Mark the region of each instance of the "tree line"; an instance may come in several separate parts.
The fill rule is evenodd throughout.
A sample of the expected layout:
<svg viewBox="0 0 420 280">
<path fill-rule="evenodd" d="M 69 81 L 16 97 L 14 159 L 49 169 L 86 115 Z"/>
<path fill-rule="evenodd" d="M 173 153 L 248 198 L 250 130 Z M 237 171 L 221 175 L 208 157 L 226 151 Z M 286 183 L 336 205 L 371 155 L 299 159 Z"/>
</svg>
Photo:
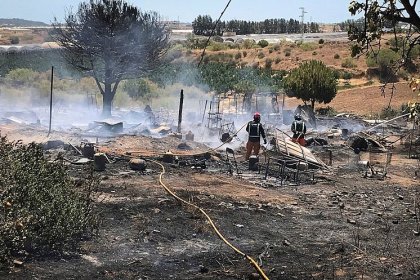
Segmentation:
<svg viewBox="0 0 420 280">
<path fill-rule="evenodd" d="M 296 33 L 302 32 L 302 25 L 298 20 L 281 18 L 279 19 L 266 19 L 263 21 L 252 21 L 238 20 L 222 21 L 217 24 L 213 35 L 223 35 L 223 32 L 234 32 L 238 35 L 253 34 L 273 34 Z M 211 34 L 216 22 L 208 15 L 200 15 L 192 21 L 193 33 L 196 35 L 202 35 L 207 36 Z M 304 33 L 313 33 L 320 32 L 319 26 L 317 23 L 312 22 L 308 23 L 304 23 Z"/>
</svg>

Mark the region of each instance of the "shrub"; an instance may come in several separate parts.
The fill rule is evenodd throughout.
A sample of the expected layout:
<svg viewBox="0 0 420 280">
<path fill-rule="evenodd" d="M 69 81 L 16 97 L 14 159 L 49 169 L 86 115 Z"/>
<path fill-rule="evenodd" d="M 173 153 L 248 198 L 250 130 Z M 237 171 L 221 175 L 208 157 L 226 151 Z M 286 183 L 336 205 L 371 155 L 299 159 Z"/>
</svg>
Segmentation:
<svg viewBox="0 0 420 280">
<path fill-rule="evenodd" d="M 334 57 L 334 59 L 339 59 L 340 57 L 340 55 L 339 54 L 335 54 Z"/>
<path fill-rule="evenodd" d="M 235 54 L 235 59 L 240 59 L 242 56 L 240 52 L 239 52 Z"/>
<path fill-rule="evenodd" d="M 317 55 L 317 52 L 315 51 L 314 50 L 312 54 L 313 56 Z"/>
<path fill-rule="evenodd" d="M 345 71 L 342 75 L 342 78 L 346 80 L 350 80 L 353 76 L 353 74 L 349 72 Z"/>
<path fill-rule="evenodd" d="M 272 52 L 273 54 L 273 49 L 271 47 L 269 50 L 270 55 Z"/>
<path fill-rule="evenodd" d="M 243 51 L 242 53 L 243 57 L 246 57 L 247 55 L 247 51 Z"/>
<path fill-rule="evenodd" d="M 267 41 L 263 39 L 264 40 L 260 40 L 258 43 L 259 46 L 263 48 L 267 47 L 269 45 L 268 41 Z"/>
<path fill-rule="evenodd" d="M 322 39 L 319 39 L 318 43 L 320 44 L 324 44 L 325 40 L 324 42 L 324 39 L 320 38 Z"/>
<path fill-rule="evenodd" d="M 291 53 L 290 51 L 285 51 L 285 56 L 288 57 L 292 54 Z"/>
<path fill-rule="evenodd" d="M 344 68 L 355 68 L 356 66 L 355 62 L 354 61 L 351 57 L 348 57 L 343 60 L 345 61 L 342 61 L 341 66 Z"/>
<path fill-rule="evenodd" d="M 273 48 L 275 51 L 279 51 L 281 47 L 280 44 L 275 44 L 273 47 Z"/>
<path fill-rule="evenodd" d="M 251 64 L 251 68 L 257 69 L 258 67 L 259 69 L 259 63 L 257 62 L 255 62 Z"/>
<path fill-rule="evenodd" d="M 219 51 L 228 49 L 228 48 L 227 44 L 222 43 L 213 41 L 213 42 L 210 43 L 209 50 L 214 51 Z"/>
<path fill-rule="evenodd" d="M 277 64 L 281 62 L 281 58 L 280 57 L 276 57 L 275 62 L 275 64 Z"/>
<path fill-rule="evenodd" d="M 313 43 L 303 43 L 298 46 L 304 51 L 312 51 L 316 49 L 317 49 L 317 45 Z"/>
<path fill-rule="evenodd" d="M 224 41 L 222 37 L 217 35 L 216 35 L 211 38 L 212 40 L 212 41 L 220 43 L 223 43 Z"/>
<path fill-rule="evenodd" d="M 272 65 L 272 59 L 268 58 L 266 58 L 265 63 L 265 68 L 267 69 L 271 69 Z"/>
<path fill-rule="evenodd" d="M 398 110 L 394 109 L 390 107 L 385 107 L 387 108 L 383 108 L 380 113 L 379 116 L 381 119 L 389 119 L 394 118 L 400 115 L 402 113 Z"/>
<path fill-rule="evenodd" d="M 177 49 L 173 49 L 167 52 L 169 53 L 166 54 L 166 58 L 170 61 L 183 57 L 181 56 L 183 55 L 181 50 Z"/>
<path fill-rule="evenodd" d="M 263 52 L 261 51 L 257 53 L 259 54 L 256 56 L 260 59 L 264 58 L 265 56 Z"/>
<path fill-rule="evenodd" d="M 11 36 L 10 39 L 10 43 L 13 44 L 19 44 L 20 40 L 19 41 L 19 37 L 15 36 Z"/>
<path fill-rule="evenodd" d="M 18 142 L 10 142 L 4 137 L 0 137 L 0 188 L 1 192 L 0 199 L 1 203 L 0 228 L 0 266 L 6 267 L 13 258 L 37 255 L 59 254 L 64 251 L 75 250 L 81 239 L 90 237 L 96 227 L 95 218 L 91 201 L 91 194 L 97 182 L 92 176 L 76 183 L 68 174 L 67 169 L 62 160 L 51 162 L 44 158 L 42 146 L 34 143 L 27 145 L 23 145 Z"/>
<path fill-rule="evenodd" d="M 254 47 L 255 45 L 255 41 L 251 39 L 245 39 L 242 44 L 242 47 L 246 49 L 250 49 Z"/>
<path fill-rule="evenodd" d="M 316 108 L 315 111 L 316 114 L 326 116 L 334 116 L 338 113 L 337 112 L 333 107 L 329 106 L 326 107 Z"/>
<path fill-rule="evenodd" d="M 405 80 L 408 81 L 410 77 L 409 73 L 405 70 L 404 69 L 400 69 L 400 71 L 399 69 L 397 74 L 399 78 L 400 77 Z"/>
</svg>

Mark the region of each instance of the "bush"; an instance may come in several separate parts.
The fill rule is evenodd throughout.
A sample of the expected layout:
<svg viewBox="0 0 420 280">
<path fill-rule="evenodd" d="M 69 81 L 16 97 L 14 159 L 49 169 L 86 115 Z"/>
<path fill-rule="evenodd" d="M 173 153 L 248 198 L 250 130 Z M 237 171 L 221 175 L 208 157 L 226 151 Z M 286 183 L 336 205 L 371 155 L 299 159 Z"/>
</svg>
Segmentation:
<svg viewBox="0 0 420 280">
<path fill-rule="evenodd" d="M 13 44 L 19 44 L 20 40 L 19 41 L 19 37 L 15 36 L 11 36 L 13 37 L 10 37 L 10 43 Z"/>
<path fill-rule="evenodd" d="M 207 48 L 212 51 L 216 51 L 227 50 L 228 48 L 227 44 L 213 41 L 214 42 L 211 42 L 209 47 Z"/>
<path fill-rule="evenodd" d="M 399 77 L 407 81 L 408 81 L 410 77 L 409 73 L 405 70 L 404 69 L 400 69 L 397 74 L 398 76 Z"/>
<path fill-rule="evenodd" d="M 329 106 L 325 107 L 317 108 L 316 107 L 315 112 L 318 115 L 329 116 L 331 117 L 336 115 L 337 113 L 337 112 L 333 107 Z"/>
<path fill-rule="evenodd" d="M 243 57 L 246 57 L 247 55 L 247 51 L 243 51 L 242 53 Z"/>
<path fill-rule="evenodd" d="M 271 47 L 269 50 L 270 55 L 272 52 L 273 54 L 273 49 Z"/>
<path fill-rule="evenodd" d="M 349 57 L 347 57 L 343 62 L 342 60 L 341 66 L 344 68 L 355 68 L 356 66 L 356 65 L 353 59 Z"/>
<path fill-rule="evenodd" d="M 220 36 L 215 35 L 214 37 L 213 35 L 212 39 L 211 37 L 212 41 L 220 43 L 223 43 L 224 41 L 222 37 Z"/>
<path fill-rule="evenodd" d="M 263 52 L 261 51 L 257 53 L 259 54 L 256 56 L 260 59 L 264 58 L 265 56 Z"/>
<path fill-rule="evenodd" d="M 44 158 L 42 146 L 34 143 L 24 146 L 18 142 L 10 142 L 4 137 L 0 137 L 0 197 L 1 204 L 0 227 L 0 266 L 6 267 L 13 258 L 23 258 L 27 256 L 58 254 L 76 249 L 79 242 L 84 238 L 90 237 L 96 227 L 96 222 L 91 201 L 91 194 L 97 182 L 92 176 L 82 181 L 77 182 L 69 176 L 65 165 L 61 159 L 51 162 Z"/>
<path fill-rule="evenodd" d="M 342 78 L 346 80 L 350 80 L 353 76 L 353 74 L 349 72 L 346 72 L 346 71 L 342 74 Z"/>
<path fill-rule="evenodd" d="M 317 49 L 317 45 L 314 43 L 303 43 L 298 46 L 304 51 L 312 51 L 316 49 Z"/>
<path fill-rule="evenodd" d="M 391 119 L 396 117 L 400 115 L 402 113 L 398 110 L 394 109 L 390 107 L 385 107 L 387 108 L 383 108 L 380 113 L 379 116 L 381 119 Z"/>
<path fill-rule="evenodd" d="M 334 59 L 339 59 L 340 57 L 340 55 L 339 54 L 335 54 L 334 57 Z"/>
<path fill-rule="evenodd" d="M 275 44 L 273 47 L 273 48 L 275 51 L 279 51 L 281 47 L 280 44 Z"/>
<path fill-rule="evenodd" d="M 317 55 L 317 52 L 315 51 L 314 50 L 312 54 L 313 56 Z"/>
<path fill-rule="evenodd" d="M 285 54 L 286 57 L 288 57 L 292 54 L 291 53 L 290 51 L 286 51 Z"/>
<path fill-rule="evenodd" d="M 242 56 L 240 52 L 239 52 L 235 54 L 235 59 L 240 59 Z"/>
<path fill-rule="evenodd" d="M 277 57 L 276 56 L 275 63 L 276 64 L 277 64 L 281 62 L 281 58 Z"/>
<path fill-rule="evenodd" d="M 255 41 L 251 39 L 245 39 L 242 44 L 241 44 L 244 49 L 250 49 L 254 47 L 255 45 Z"/>
<path fill-rule="evenodd" d="M 319 39 L 318 43 L 320 44 L 324 44 L 325 40 L 324 42 L 324 39 L 320 38 L 322 39 Z"/>
<path fill-rule="evenodd" d="M 263 48 L 267 47 L 269 45 L 268 41 L 264 40 L 260 40 L 258 43 L 259 46 Z"/>
<path fill-rule="evenodd" d="M 265 68 L 267 69 L 271 69 L 272 65 L 272 59 L 268 58 L 266 58 L 265 63 Z"/>
</svg>

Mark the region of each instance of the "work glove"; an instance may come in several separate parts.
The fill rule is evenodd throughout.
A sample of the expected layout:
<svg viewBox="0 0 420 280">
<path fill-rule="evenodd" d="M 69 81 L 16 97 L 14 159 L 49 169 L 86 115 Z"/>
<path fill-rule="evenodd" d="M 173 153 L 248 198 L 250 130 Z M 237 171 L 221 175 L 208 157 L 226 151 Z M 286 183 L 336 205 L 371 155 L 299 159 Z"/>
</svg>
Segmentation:
<svg viewBox="0 0 420 280">
<path fill-rule="evenodd" d="M 267 144 L 267 140 L 265 138 L 264 140 L 264 144 Z"/>
</svg>

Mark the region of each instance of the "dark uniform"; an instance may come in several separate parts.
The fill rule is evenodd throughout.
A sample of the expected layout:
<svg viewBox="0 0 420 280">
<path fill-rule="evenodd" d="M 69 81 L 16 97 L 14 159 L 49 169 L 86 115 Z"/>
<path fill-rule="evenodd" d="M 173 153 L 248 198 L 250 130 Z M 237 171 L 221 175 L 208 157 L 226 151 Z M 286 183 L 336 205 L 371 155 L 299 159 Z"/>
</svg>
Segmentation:
<svg viewBox="0 0 420 280">
<path fill-rule="evenodd" d="M 306 132 L 306 126 L 304 122 L 299 115 L 297 115 L 291 126 L 291 131 L 293 132 L 292 141 L 298 143 L 303 146 L 307 145 L 306 144 L 306 140 L 304 139 Z"/>
<path fill-rule="evenodd" d="M 253 150 L 255 155 L 259 155 L 260 145 L 260 139 L 261 135 L 264 140 L 264 144 L 268 143 L 267 142 L 265 132 L 263 127 L 261 123 L 260 122 L 260 115 L 261 114 L 257 113 L 254 116 L 254 120 L 247 123 L 246 131 L 249 133 L 248 141 L 246 145 L 246 160 L 248 160 L 251 154 L 252 150 Z"/>
</svg>

